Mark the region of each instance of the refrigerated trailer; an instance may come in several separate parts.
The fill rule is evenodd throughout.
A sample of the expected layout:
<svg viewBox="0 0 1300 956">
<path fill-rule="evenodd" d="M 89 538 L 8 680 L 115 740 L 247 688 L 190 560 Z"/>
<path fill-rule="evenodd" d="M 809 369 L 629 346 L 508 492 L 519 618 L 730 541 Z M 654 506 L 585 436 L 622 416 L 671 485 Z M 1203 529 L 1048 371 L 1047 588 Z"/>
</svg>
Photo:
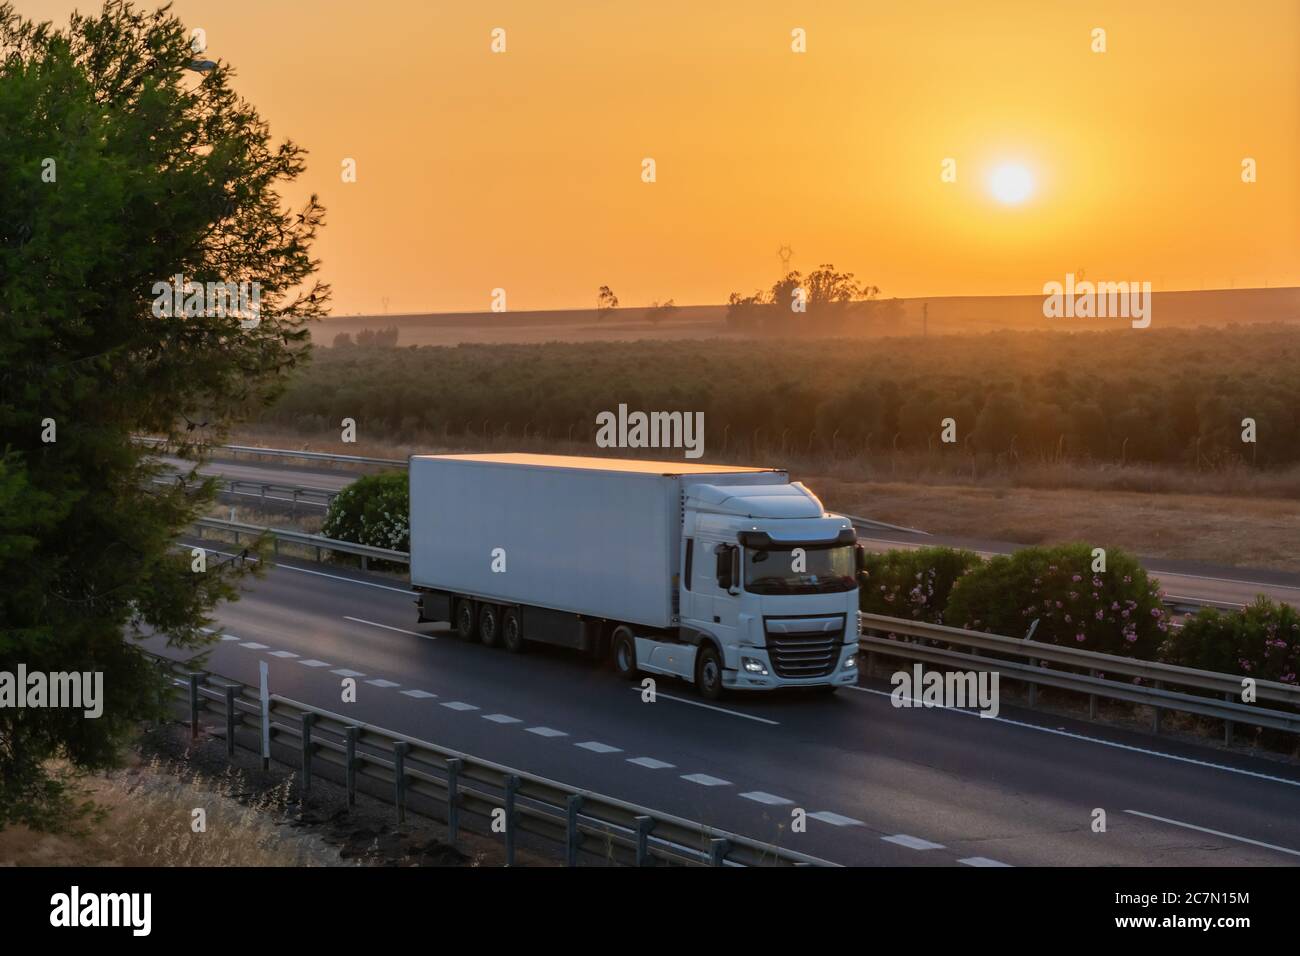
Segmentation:
<svg viewBox="0 0 1300 956">
<path fill-rule="evenodd" d="M 857 573 L 862 556 L 849 520 L 826 512 L 818 498 L 783 470 L 706 464 L 523 454 L 413 456 L 410 460 L 410 570 L 421 622 L 449 622 L 460 637 L 520 653 L 529 641 L 566 646 L 611 663 L 628 680 L 644 673 L 676 676 L 694 682 L 704 696 L 715 699 L 728 689 L 760 690 L 794 686 L 828 690 L 856 682 L 858 623 Z"/>
</svg>

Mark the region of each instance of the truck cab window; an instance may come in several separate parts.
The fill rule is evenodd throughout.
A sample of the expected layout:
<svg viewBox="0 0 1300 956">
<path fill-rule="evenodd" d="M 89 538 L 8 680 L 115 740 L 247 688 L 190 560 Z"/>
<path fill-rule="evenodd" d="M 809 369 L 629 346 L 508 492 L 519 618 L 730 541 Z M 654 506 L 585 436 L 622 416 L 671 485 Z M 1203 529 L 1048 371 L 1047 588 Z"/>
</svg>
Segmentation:
<svg viewBox="0 0 1300 956">
<path fill-rule="evenodd" d="M 687 591 L 692 590 L 693 551 L 694 539 L 687 538 L 685 544 L 684 572 L 683 576 L 684 586 Z"/>
</svg>

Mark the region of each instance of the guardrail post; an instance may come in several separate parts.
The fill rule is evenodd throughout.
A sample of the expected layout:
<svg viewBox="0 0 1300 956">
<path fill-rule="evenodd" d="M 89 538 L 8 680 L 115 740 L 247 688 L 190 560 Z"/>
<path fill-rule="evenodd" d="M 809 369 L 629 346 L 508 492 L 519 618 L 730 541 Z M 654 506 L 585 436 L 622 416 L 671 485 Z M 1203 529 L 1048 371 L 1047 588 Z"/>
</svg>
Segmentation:
<svg viewBox="0 0 1300 956">
<path fill-rule="evenodd" d="M 446 761 L 447 779 L 447 791 L 448 807 L 447 812 L 448 844 L 454 848 L 458 838 L 459 810 L 459 776 L 463 761 L 459 758 L 451 758 Z"/>
<path fill-rule="evenodd" d="M 304 713 L 301 717 L 302 761 L 302 781 L 304 795 L 310 791 L 311 781 L 311 764 L 314 747 L 312 741 L 311 728 L 316 719 L 316 715 L 312 713 Z"/>
<path fill-rule="evenodd" d="M 725 858 L 730 849 L 730 844 L 728 840 L 720 838 L 715 838 L 710 840 L 710 849 L 709 854 L 711 866 L 723 866 L 725 862 Z"/>
<path fill-rule="evenodd" d="M 262 483 L 261 488 L 261 500 L 264 508 L 265 504 L 267 495 L 267 485 Z"/>
<path fill-rule="evenodd" d="M 1159 706 L 1155 706 L 1154 710 L 1152 732 L 1158 735 L 1161 731 L 1161 724 L 1162 710 Z M 1154 684 L 1154 688 L 1158 690 L 1163 688 L 1163 682 L 1157 680 Z"/>
<path fill-rule="evenodd" d="M 200 701 L 199 688 L 202 675 L 198 673 L 190 673 L 189 679 L 191 738 L 197 739 L 199 732 L 199 719 Z"/>
<path fill-rule="evenodd" d="M 514 866 L 515 836 L 515 814 L 516 792 L 520 783 L 519 779 L 516 775 L 508 774 L 505 778 L 504 810 L 505 814 L 505 866 Z"/>
<path fill-rule="evenodd" d="M 236 722 L 235 699 L 239 685 L 226 685 L 225 694 L 227 753 L 228 757 L 233 757 L 235 752 L 235 730 Z"/>
<path fill-rule="evenodd" d="M 320 563 L 322 559 L 322 550 L 320 546 L 315 547 L 316 558 L 316 562 Z"/>
<path fill-rule="evenodd" d="M 398 824 L 405 823 L 405 793 L 406 787 L 405 758 L 410 748 L 409 742 L 399 741 L 394 744 L 395 803 L 396 807 Z"/>
<path fill-rule="evenodd" d="M 1037 685 L 1032 681 L 1028 681 L 1028 705 L 1031 709 L 1036 706 L 1037 692 Z M 1038 659 L 1029 659 L 1029 667 L 1038 667 Z"/>
<path fill-rule="evenodd" d="M 278 557 L 279 555 L 279 546 L 280 540 L 278 535 L 273 537 L 273 554 Z"/>
<path fill-rule="evenodd" d="M 868 651 L 866 655 L 866 663 L 865 672 L 867 677 L 874 677 L 875 667 L 875 661 L 876 655 L 874 651 Z"/>
<path fill-rule="evenodd" d="M 578 827 L 578 818 L 583 802 L 582 795 L 569 795 L 566 802 L 566 866 L 573 867 L 577 865 L 577 855 L 582 836 Z"/>
<path fill-rule="evenodd" d="M 1089 694 L 1089 720 L 1096 720 L 1097 714 L 1097 698 L 1095 694 Z M 1094 669 L 1089 671 L 1089 676 L 1096 678 L 1099 672 Z"/>
<path fill-rule="evenodd" d="M 363 554 L 359 557 L 361 557 L 361 566 L 363 571 L 368 570 L 368 556 Z"/>
<path fill-rule="evenodd" d="M 636 866 L 640 867 L 652 865 L 653 861 L 648 852 L 648 837 L 654 826 L 654 821 L 651 817 L 642 815 L 635 818 L 636 828 Z"/>
<path fill-rule="evenodd" d="M 1224 729 L 1224 745 L 1231 746 L 1233 742 L 1234 730 L 1234 722 L 1231 720 L 1225 720 Z M 1234 702 L 1234 695 L 1230 692 L 1225 692 L 1224 697 L 1225 701 L 1230 702 Z"/>
<path fill-rule="evenodd" d="M 347 806 L 352 807 L 356 805 L 356 748 L 359 728 L 355 726 L 347 726 L 345 730 L 345 781 Z"/>
</svg>

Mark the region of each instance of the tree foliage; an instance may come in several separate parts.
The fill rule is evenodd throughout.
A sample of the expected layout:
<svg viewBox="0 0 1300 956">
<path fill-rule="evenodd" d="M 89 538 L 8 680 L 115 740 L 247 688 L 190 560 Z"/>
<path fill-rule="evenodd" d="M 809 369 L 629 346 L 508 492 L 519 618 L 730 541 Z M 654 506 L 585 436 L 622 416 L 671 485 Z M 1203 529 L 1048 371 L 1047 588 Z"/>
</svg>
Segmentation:
<svg viewBox="0 0 1300 956">
<path fill-rule="evenodd" d="M 265 121 L 231 89 L 225 64 L 200 76 L 188 69 L 193 56 L 185 26 L 166 10 L 144 11 L 123 0 L 110 0 L 98 15 L 73 14 L 65 29 L 26 21 L 5 1 L 0 6 L 0 456 L 0 670 L 103 671 L 106 705 L 99 720 L 71 710 L 0 710 L 0 822 L 49 820 L 60 790 L 44 768 L 50 757 L 63 756 L 82 769 L 111 763 L 125 733 L 157 704 L 159 680 L 123 637 L 163 631 L 174 645 L 197 648 L 207 640 L 200 630 L 216 601 L 234 597 L 239 568 L 209 560 L 207 573 L 192 572 L 190 553 L 173 548 L 173 539 L 211 499 L 212 486 L 195 478 L 161 489 L 152 482 L 160 470 L 131 439 L 135 432 L 163 433 L 182 443 L 224 436 L 227 426 L 274 396 L 308 349 L 304 322 L 323 313 L 329 289 L 308 282 L 317 267 L 309 251 L 323 214 L 314 196 L 295 212 L 283 210 L 278 189 L 303 171 L 303 150 L 290 142 L 273 147 Z M 260 321 L 250 325 L 232 313 L 155 314 L 155 284 L 179 275 L 195 283 L 260 283 Z M 199 432 L 177 428 L 179 421 L 207 423 Z"/>
</svg>

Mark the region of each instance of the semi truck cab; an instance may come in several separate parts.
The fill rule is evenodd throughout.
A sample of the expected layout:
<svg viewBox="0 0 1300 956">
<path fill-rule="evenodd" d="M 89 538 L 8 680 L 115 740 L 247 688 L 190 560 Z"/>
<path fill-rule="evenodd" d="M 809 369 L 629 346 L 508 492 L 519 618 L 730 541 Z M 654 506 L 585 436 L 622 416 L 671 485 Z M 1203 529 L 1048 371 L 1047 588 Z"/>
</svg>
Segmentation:
<svg viewBox="0 0 1300 956">
<path fill-rule="evenodd" d="M 636 635 L 636 663 L 642 671 L 675 675 L 694 681 L 706 697 L 717 697 L 725 689 L 768 689 L 804 686 L 828 690 L 857 681 L 858 598 L 857 575 L 860 559 L 854 530 L 848 519 L 826 513 L 819 499 L 800 483 L 783 484 L 692 484 L 685 488 L 681 548 L 678 633 L 672 641 Z"/>
</svg>

